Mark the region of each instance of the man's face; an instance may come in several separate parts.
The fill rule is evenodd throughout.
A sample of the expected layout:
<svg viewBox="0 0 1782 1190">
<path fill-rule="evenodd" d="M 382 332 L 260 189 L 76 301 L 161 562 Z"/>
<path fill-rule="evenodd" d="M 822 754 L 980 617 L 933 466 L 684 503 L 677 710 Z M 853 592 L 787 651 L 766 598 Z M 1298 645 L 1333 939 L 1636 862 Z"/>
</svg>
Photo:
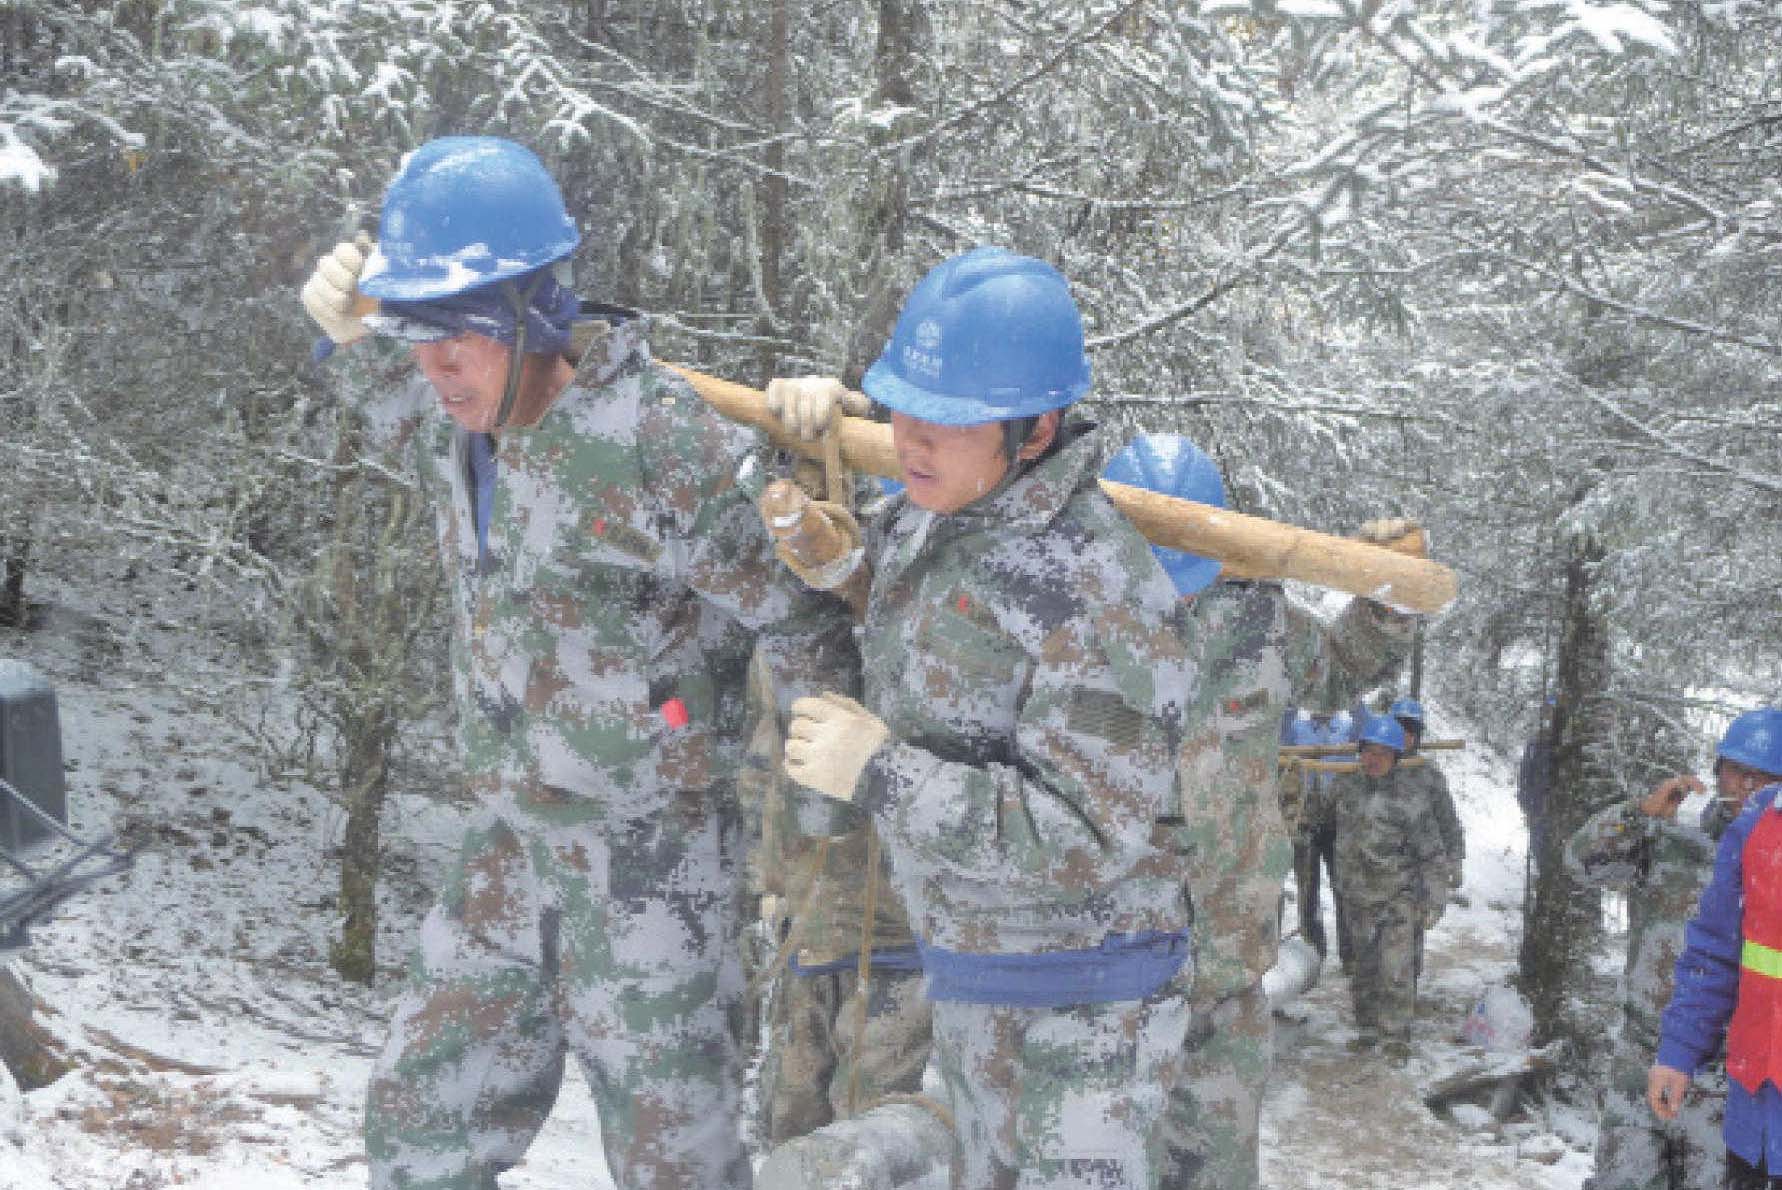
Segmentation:
<svg viewBox="0 0 1782 1190">
<path fill-rule="evenodd" d="M 1360 768 L 1364 775 L 1373 779 L 1383 778 L 1389 773 L 1398 759 L 1398 754 L 1392 749 L 1383 745 L 1372 743 L 1363 743 L 1359 746 L 1358 759 Z"/>
<path fill-rule="evenodd" d="M 412 356 L 434 389 L 443 410 L 468 432 L 488 432 L 494 429 L 506 383 L 510 349 L 499 341 L 472 331 L 448 339 L 411 345 Z"/>
<path fill-rule="evenodd" d="M 967 426 L 941 425 L 894 412 L 891 421 L 895 448 L 909 498 L 920 507 L 941 514 L 955 513 L 993 489 L 1005 476 L 1010 462 L 1004 455 L 1002 423 L 993 422 Z"/>
<path fill-rule="evenodd" d="M 1728 759 L 1721 759 L 1716 761 L 1715 772 L 1718 796 L 1736 806 L 1741 805 L 1752 794 L 1765 786 L 1778 780 L 1778 777 Z"/>
</svg>

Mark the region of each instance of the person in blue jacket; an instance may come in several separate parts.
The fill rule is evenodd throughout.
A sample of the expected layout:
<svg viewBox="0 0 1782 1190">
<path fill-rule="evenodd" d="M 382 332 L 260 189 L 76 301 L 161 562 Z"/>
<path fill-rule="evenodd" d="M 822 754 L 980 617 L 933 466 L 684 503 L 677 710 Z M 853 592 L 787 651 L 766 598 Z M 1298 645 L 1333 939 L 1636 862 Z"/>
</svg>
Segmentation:
<svg viewBox="0 0 1782 1190">
<path fill-rule="evenodd" d="M 1694 1072 L 1725 1044 L 1729 1084 L 1724 1126 L 1727 1155 L 1727 1188 L 1782 1187 L 1782 1129 L 1782 962 L 1782 806 L 1776 805 L 1782 781 L 1782 709 L 1767 708 L 1741 715 L 1729 729 L 1717 767 L 1723 787 L 1729 781 L 1749 792 L 1743 809 L 1721 837 L 1712 876 L 1686 932 L 1685 951 L 1676 963 L 1671 1000 L 1663 1014 L 1656 1060 L 1648 1074 L 1647 1099 L 1654 1113 L 1662 1120 L 1675 1119 Z"/>
</svg>

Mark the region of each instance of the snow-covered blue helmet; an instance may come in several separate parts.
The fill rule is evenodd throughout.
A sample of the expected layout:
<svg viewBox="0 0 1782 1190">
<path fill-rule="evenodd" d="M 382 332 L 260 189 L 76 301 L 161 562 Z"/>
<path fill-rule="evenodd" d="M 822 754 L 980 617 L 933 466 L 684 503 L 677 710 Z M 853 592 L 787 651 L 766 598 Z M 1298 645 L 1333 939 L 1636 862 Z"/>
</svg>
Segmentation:
<svg viewBox="0 0 1782 1190">
<path fill-rule="evenodd" d="M 571 254 L 580 242 L 579 232 L 568 215 L 558 185 L 535 154 L 517 142 L 489 136 L 449 136 L 430 141 L 410 153 L 384 195 L 377 245 L 357 283 L 361 292 L 377 299 L 409 302 L 435 300 L 529 273 Z"/>
<path fill-rule="evenodd" d="M 937 424 L 970 425 L 1032 417 L 1075 403 L 1089 391 L 1091 375 L 1081 318 L 1064 276 L 1044 261 L 985 246 L 953 257 L 932 269 L 910 292 L 885 351 L 865 374 L 861 388 L 872 400 L 891 410 Z"/>
<path fill-rule="evenodd" d="M 1134 439 L 1111 458 L 1102 475 L 1109 480 L 1220 508 L 1227 507 L 1225 488 L 1218 466 L 1190 440 L 1179 435 L 1145 434 Z M 1155 545 L 1152 550 L 1182 596 L 1193 595 L 1212 583 L 1222 569 L 1218 560 Z"/>
<path fill-rule="evenodd" d="M 1716 751 L 1716 759 L 1731 761 L 1773 776 L 1782 777 L 1782 708 L 1761 708 L 1741 714 L 1733 720 L 1720 741 Z"/>
<path fill-rule="evenodd" d="M 1409 720 L 1421 727 L 1425 721 L 1424 711 L 1420 702 L 1416 699 L 1408 697 L 1401 697 L 1393 702 L 1389 708 L 1388 715 L 1394 719 L 1403 720 Z"/>
<path fill-rule="evenodd" d="M 1394 717 L 1382 715 L 1368 716 L 1358 736 L 1358 743 L 1382 745 L 1389 748 L 1402 755 L 1407 749 L 1407 738 L 1404 729 Z"/>
</svg>

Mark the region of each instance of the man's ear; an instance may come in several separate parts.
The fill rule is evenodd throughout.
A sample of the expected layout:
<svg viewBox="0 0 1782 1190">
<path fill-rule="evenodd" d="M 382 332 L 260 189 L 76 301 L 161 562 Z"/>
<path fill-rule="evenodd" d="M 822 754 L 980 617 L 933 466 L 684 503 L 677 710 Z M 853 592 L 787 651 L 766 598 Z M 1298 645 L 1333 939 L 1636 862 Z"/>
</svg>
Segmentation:
<svg viewBox="0 0 1782 1190">
<path fill-rule="evenodd" d="M 1055 439 L 1062 416 L 1061 410 L 1053 410 L 1042 414 L 1017 452 L 1017 458 L 1023 461 L 1030 461 L 1039 457 L 1049 449 Z"/>
</svg>

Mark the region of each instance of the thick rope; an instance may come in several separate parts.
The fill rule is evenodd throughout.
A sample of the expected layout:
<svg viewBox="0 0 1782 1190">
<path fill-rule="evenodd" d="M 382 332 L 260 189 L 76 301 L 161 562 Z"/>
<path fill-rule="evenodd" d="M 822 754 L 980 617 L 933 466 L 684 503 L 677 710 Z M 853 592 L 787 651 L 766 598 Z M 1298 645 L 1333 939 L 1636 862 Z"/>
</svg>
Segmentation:
<svg viewBox="0 0 1782 1190">
<path fill-rule="evenodd" d="M 858 956 L 855 1016 L 847 1098 L 847 1115 L 852 1117 L 858 1114 L 859 1081 L 867 1020 L 877 894 L 880 865 L 879 842 L 875 831 L 867 827 L 867 863 L 862 916 L 861 939 Z"/>
</svg>

